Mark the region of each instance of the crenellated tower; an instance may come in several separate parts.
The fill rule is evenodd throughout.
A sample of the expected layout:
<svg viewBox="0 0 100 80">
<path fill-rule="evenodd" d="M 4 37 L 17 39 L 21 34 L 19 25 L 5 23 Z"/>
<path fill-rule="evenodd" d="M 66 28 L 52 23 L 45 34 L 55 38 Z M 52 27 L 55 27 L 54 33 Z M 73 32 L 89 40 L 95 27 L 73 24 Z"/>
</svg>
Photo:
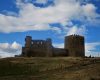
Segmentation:
<svg viewBox="0 0 100 80">
<path fill-rule="evenodd" d="M 84 41 L 84 37 L 83 36 L 75 35 L 69 35 L 71 36 L 66 36 L 65 39 L 65 49 L 68 49 L 68 55 L 74 57 L 74 56 L 77 57 L 84 57 L 85 55 L 85 50 Z"/>
</svg>

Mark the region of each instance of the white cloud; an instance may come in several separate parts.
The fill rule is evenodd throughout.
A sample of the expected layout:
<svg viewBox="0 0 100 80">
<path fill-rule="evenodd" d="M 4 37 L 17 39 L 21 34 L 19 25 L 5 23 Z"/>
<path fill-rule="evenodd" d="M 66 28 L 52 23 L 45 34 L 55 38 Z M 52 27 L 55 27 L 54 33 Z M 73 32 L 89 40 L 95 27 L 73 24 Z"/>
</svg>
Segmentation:
<svg viewBox="0 0 100 80">
<path fill-rule="evenodd" d="M 69 28 L 67 35 L 77 34 L 80 35 L 85 35 L 87 31 L 85 27 L 86 26 L 79 26 L 81 27 L 76 26 L 72 26 L 74 27 Z"/>
<path fill-rule="evenodd" d="M 89 4 L 81 6 L 83 7 L 84 13 L 85 14 L 88 16 L 91 16 L 92 18 L 95 14 L 96 7 L 92 4 Z M 90 14 L 91 15 L 89 15 L 89 14 Z"/>
<path fill-rule="evenodd" d="M 64 43 L 55 43 L 53 46 L 57 48 L 64 48 Z"/>
<path fill-rule="evenodd" d="M 89 4 L 83 5 L 85 6 L 80 5 L 80 3 L 75 0 L 56 0 L 54 1 L 55 5 L 46 7 L 44 8 L 37 7 L 35 6 L 31 3 L 23 3 L 22 0 L 17 0 L 16 4 L 19 9 L 19 13 L 17 17 L 10 15 L 7 16 L 7 15 L 0 14 L 0 32 L 7 32 L 5 33 L 14 32 L 21 32 L 31 30 L 55 30 L 55 28 L 54 28 L 48 24 L 51 23 L 61 23 L 62 25 L 64 24 L 68 24 L 66 23 L 71 22 L 71 20 L 75 19 L 84 20 L 84 16 L 86 16 L 89 22 L 90 21 L 95 20 L 95 17 L 97 17 L 96 11 L 95 13 L 96 8 L 93 4 Z M 36 0 L 38 1 L 36 2 L 43 3 L 47 2 L 47 0 Z M 58 28 L 58 31 L 56 30 L 58 32 L 60 31 Z M 5 27 L 7 28 L 4 28 Z"/>
<path fill-rule="evenodd" d="M 88 19 L 86 20 L 91 22 L 91 20 L 96 18 L 96 17 L 99 15 L 95 13 L 96 11 L 96 7 L 92 4 L 86 4 L 88 5 L 83 5 L 82 8 L 83 8 L 83 12 L 84 16 L 88 17 L 86 18 Z"/>
<path fill-rule="evenodd" d="M 36 0 L 36 3 L 43 3 L 43 4 L 47 3 L 48 0 Z"/>
<path fill-rule="evenodd" d="M 21 53 L 21 45 L 19 43 L 15 42 L 11 43 L 13 44 L 5 43 L 0 43 L 0 57 L 3 57 L 1 58 L 6 57 L 14 57 L 12 56 L 17 55 Z"/>
<path fill-rule="evenodd" d="M 98 54 L 100 58 L 100 49 L 99 51 L 95 51 L 98 49 L 95 47 L 100 46 L 100 42 L 93 42 L 91 43 L 86 43 L 85 46 L 85 50 L 86 56 L 91 56 L 89 55 L 94 56 L 98 56 Z"/>
</svg>

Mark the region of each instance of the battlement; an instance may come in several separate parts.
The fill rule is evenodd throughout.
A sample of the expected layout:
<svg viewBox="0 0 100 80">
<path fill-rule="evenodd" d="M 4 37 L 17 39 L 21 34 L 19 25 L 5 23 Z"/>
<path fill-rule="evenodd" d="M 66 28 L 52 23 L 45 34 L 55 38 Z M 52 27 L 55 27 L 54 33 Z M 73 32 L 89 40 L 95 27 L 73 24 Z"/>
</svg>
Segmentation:
<svg viewBox="0 0 100 80">
<path fill-rule="evenodd" d="M 34 45 L 43 45 L 47 42 L 44 40 L 32 40 L 31 44 Z"/>
<path fill-rule="evenodd" d="M 48 45 L 46 44 L 51 44 L 52 46 L 52 40 L 49 38 L 45 40 L 32 40 L 32 37 L 30 36 L 26 36 L 25 41 L 25 47 L 34 47 L 32 46 L 37 47 L 37 46 L 40 47 L 41 46 L 42 47 Z"/>
<path fill-rule="evenodd" d="M 84 36 L 76 35 L 78 34 L 74 34 L 72 35 L 67 36 L 64 38 L 68 37 L 71 38 L 84 38 Z"/>
</svg>

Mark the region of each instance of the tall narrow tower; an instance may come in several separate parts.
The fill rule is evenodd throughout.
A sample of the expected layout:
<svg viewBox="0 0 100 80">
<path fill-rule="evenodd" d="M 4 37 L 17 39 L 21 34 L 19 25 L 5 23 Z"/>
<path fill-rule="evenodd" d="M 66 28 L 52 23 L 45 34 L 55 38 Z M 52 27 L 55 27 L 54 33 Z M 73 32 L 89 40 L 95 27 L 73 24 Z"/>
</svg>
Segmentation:
<svg viewBox="0 0 100 80">
<path fill-rule="evenodd" d="M 52 41 L 49 37 L 46 41 L 47 53 L 46 57 L 47 56 L 48 57 L 52 57 L 53 56 L 52 47 Z"/>
<path fill-rule="evenodd" d="M 30 36 L 26 36 L 25 41 L 25 47 L 22 47 L 22 56 L 30 56 L 31 54 L 30 48 L 31 49 L 32 37 Z"/>
<path fill-rule="evenodd" d="M 67 55 L 72 56 L 75 57 L 73 56 L 78 57 L 84 57 L 85 55 L 85 50 L 84 41 L 84 37 L 83 36 L 75 35 L 69 35 L 71 36 L 66 36 L 65 39 L 65 49 L 68 49 L 68 53 L 70 53 Z"/>
<path fill-rule="evenodd" d="M 30 46 L 31 48 L 32 37 L 30 36 L 26 36 L 25 41 L 25 47 L 29 48 Z"/>
</svg>

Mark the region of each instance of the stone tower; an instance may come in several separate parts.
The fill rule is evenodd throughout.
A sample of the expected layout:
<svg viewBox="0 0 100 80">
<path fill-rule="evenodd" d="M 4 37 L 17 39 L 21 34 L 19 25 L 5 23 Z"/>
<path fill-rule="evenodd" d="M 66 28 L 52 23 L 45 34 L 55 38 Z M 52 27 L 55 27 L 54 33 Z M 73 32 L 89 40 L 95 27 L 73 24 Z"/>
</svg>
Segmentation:
<svg viewBox="0 0 100 80">
<path fill-rule="evenodd" d="M 52 41 L 49 37 L 46 41 L 47 49 L 47 57 L 49 57 L 53 56 L 52 47 L 53 49 L 52 45 Z"/>
<path fill-rule="evenodd" d="M 29 48 L 30 46 L 31 48 L 32 37 L 30 36 L 26 36 L 25 41 L 25 47 Z"/>
<path fill-rule="evenodd" d="M 22 47 L 22 56 L 30 56 L 31 54 L 30 48 L 31 46 L 32 37 L 30 36 L 26 36 L 25 41 L 25 47 Z"/>
<path fill-rule="evenodd" d="M 65 44 L 65 49 L 68 49 L 68 55 L 74 57 L 84 57 L 85 55 L 85 50 L 84 41 L 84 37 L 83 36 L 75 35 L 69 35 L 71 36 L 66 36 L 65 38 L 65 42 L 64 46 Z"/>
</svg>

